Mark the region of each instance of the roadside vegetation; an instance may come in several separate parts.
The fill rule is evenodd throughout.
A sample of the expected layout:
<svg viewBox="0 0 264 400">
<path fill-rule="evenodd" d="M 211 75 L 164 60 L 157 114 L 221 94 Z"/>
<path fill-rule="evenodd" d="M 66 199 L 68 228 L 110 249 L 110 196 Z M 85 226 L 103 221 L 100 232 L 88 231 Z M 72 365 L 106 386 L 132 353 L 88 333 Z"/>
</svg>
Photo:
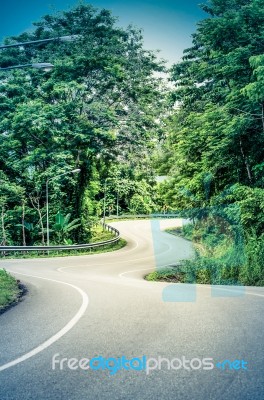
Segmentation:
<svg viewBox="0 0 264 400">
<path fill-rule="evenodd" d="M 3 269 L 0 269 L 0 314 L 10 305 L 17 302 L 21 294 L 21 290 L 17 281 L 14 277 L 13 277 Z"/>
<path fill-rule="evenodd" d="M 262 0 L 234 0 L 226 1 L 212 0 L 202 7 L 208 17 L 198 23 L 197 30 L 193 36 L 193 46 L 185 50 L 183 60 L 172 67 L 171 77 L 175 84 L 172 101 L 177 101 L 177 107 L 167 120 L 167 134 L 162 147 L 156 154 L 155 164 L 160 175 L 169 175 L 171 178 L 160 185 L 160 195 L 170 210 L 179 210 L 194 223 L 182 232 L 195 243 L 197 251 L 197 259 L 184 262 L 176 269 L 182 271 L 181 281 L 207 283 L 219 283 L 253 285 L 264 285 L 264 150 L 263 146 L 264 134 L 264 51 L 263 44 L 264 14 Z"/>
<path fill-rule="evenodd" d="M 29 64 L 34 60 L 45 59 L 54 65 L 53 71 L 42 73 L 32 68 L 14 70 L 0 73 L 0 245 L 45 245 L 47 240 L 46 223 L 47 200 L 46 185 L 48 180 L 50 243 L 56 244 L 87 243 L 91 240 L 93 227 L 98 223 L 105 209 L 106 215 L 117 212 L 148 213 L 155 209 L 155 173 L 151 165 L 151 154 L 162 132 L 159 119 L 162 110 L 167 109 L 166 96 L 162 79 L 153 76 L 164 69 L 164 62 L 158 61 L 156 53 L 143 48 L 142 31 L 131 26 L 126 29 L 119 27 L 110 11 L 96 9 L 91 5 L 82 3 L 68 11 L 45 16 L 35 24 L 35 29 L 15 37 L 6 38 L 4 43 L 8 44 L 74 35 L 74 40 L 65 42 L 52 42 L 2 50 L 0 54 L 0 67 Z M 81 170 L 78 174 L 71 174 L 75 170 Z"/>
<path fill-rule="evenodd" d="M 152 281 L 163 281 L 183 283 L 216 284 L 227 285 L 264 286 L 264 236 L 263 234 L 258 238 L 252 235 L 245 239 L 241 232 L 235 231 L 229 226 L 221 227 L 221 231 L 215 221 L 206 220 L 200 223 L 184 225 L 182 228 L 172 228 L 165 230 L 171 234 L 178 235 L 192 241 L 195 249 L 195 256 L 193 259 L 180 261 L 177 265 L 161 270 L 152 272 L 146 276 L 146 279 Z"/>
</svg>

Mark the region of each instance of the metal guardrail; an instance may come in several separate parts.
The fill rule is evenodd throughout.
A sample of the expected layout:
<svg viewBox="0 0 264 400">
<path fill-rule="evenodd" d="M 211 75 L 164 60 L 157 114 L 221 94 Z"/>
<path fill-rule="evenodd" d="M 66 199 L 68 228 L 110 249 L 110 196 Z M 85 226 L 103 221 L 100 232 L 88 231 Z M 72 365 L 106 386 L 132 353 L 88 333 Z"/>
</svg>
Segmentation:
<svg viewBox="0 0 264 400">
<path fill-rule="evenodd" d="M 41 251 L 64 250 L 73 250 L 86 249 L 103 246 L 118 242 L 120 238 L 120 232 L 115 228 L 107 224 L 102 224 L 104 228 L 112 232 L 117 236 L 112 239 L 107 240 L 105 241 L 85 244 L 73 245 L 64 245 L 42 246 L 0 246 L 0 253 L 2 252 L 17 251 L 25 251 L 23 252 L 32 251 Z"/>
<path fill-rule="evenodd" d="M 181 217 L 180 213 L 153 213 L 151 214 L 123 214 L 116 216 L 117 215 L 112 215 L 106 216 L 106 220 L 111 219 L 109 220 L 116 219 L 135 219 L 144 218 L 148 219 L 159 218 L 181 218 Z"/>
<path fill-rule="evenodd" d="M 46 251 L 75 250 L 86 249 L 109 245 L 118 242 L 120 238 L 120 232 L 115 228 L 107 224 L 102 223 L 103 227 L 109 231 L 113 232 L 116 236 L 115 238 L 100 242 L 90 243 L 86 244 L 70 245 L 62 245 L 40 246 L 0 246 L 0 254 L 4 252 L 10 252 L 10 251 L 14 252 L 19 251 L 17 252 L 40 251 Z M 179 217 L 179 214 L 169 213 L 155 213 L 151 214 L 136 214 L 138 215 L 125 214 L 117 216 L 113 216 L 105 217 L 108 219 L 129 219 L 146 218 L 150 219 L 155 218 L 172 218 Z"/>
</svg>

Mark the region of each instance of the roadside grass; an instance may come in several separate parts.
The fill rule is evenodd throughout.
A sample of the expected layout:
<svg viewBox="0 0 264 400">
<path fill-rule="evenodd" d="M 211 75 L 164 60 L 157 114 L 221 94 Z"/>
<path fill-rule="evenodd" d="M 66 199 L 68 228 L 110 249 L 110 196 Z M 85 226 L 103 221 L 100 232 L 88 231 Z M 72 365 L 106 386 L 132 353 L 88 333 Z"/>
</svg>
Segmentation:
<svg viewBox="0 0 264 400">
<path fill-rule="evenodd" d="M 95 225 L 92 229 L 92 235 L 90 240 L 91 244 L 92 242 L 94 243 L 111 239 L 116 236 L 110 231 L 106 230 L 103 229 L 102 225 Z"/>
<path fill-rule="evenodd" d="M 7 272 L 3 269 L 0 269 L 0 314 L 10 305 L 17 302 L 21 294 L 21 289 L 20 289 L 18 281 Z"/>
<path fill-rule="evenodd" d="M 192 240 L 193 239 L 192 234 L 193 234 L 193 230 L 190 223 L 189 225 L 185 225 L 182 227 L 172 227 L 165 229 L 165 233 L 166 232 L 173 235 L 182 237 L 188 240 Z"/>
<path fill-rule="evenodd" d="M 173 271 L 173 268 L 169 269 L 168 269 L 160 271 L 154 271 L 146 275 L 145 279 L 148 281 L 158 281 L 171 282 L 175 282 L 182 283 L 184 280 L 184 274 L 180 272 Z"/>
<path fill-rule="evenodd" d="M 191 259 L 181 260 L 178 264 L 166 269 L 152 272 L 145 277 L 146 280 L 153 281 L 178 282 L 183 283 L 225 285 L 241 285 L 250 284 L 248 280 L 243 279 L 243 273 L 247 260 L 246 249 L 243 243 L 238 244 L 234 244 L 234 240 L 228 232 L 223 234 L 216 230 L 212 232 L 208 230 L 206 226 L 200 226 L 198 230 L 191 223 L 180 228 L 173 228 L 165 229 L 168 233 L 179 236 L 192 241 L 195 251 L 195 257 Z M 261 286 L 261 281 L 255 281 L 253 284 Z"/>
<path fill-rule="evenodd" d="M 83 249 L 75 250 L 77 249 L 69 250 L 49 250 L 49 252 L 45 251 L 34 251 L 26 252 L 28 251 L 13 252 L 9 254 L 4 256 L 6 260 L 7 259 L 20 258 L 18 259 L 37 258 L 44 258 L 63 257 L 85 255 L 90 255 L 115 251 L 125 247 L 127 243 L 124 239 L 120 238 L 118 242 L 115 243 L 88 249 Z M 102 225 L 98 225 L 92 228 L 92 236 L 89 243 L 95 243 L 112 239 L 116 236 L 109 231 L 103 229 Z"/>
</svg>

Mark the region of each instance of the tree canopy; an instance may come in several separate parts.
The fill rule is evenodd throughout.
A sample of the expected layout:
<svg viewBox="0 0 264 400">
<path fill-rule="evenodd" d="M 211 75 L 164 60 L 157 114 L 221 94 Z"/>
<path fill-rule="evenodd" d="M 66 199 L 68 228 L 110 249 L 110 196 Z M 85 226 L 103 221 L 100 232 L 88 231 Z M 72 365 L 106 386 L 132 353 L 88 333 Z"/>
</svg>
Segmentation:
<svg viewBox="0 0 264 400">
<path fill-rule="evenodd" d="M 154 75 L 164 69 L 163 63 L 157 61 L 155 53 L 144 49 L 141 31 L 130 26 L 126 29 L 118 27 L 110 11 L 96 8 L 82 3 L 69 11 L 45 16 L 36 24 L 33 32 L 27 32 L 15 37 L 7 38 L 5 43 L 10 44 L 73 35 L 74 41 L 55 41 L 2 50 L 0 56 L 0 67 L 41 62 L 53 63 L 53 71 L 44 73 L 32 68 L 14 70 L 0 73 L 0 179 L 6 184 L 0 186 L 3 205 L 3 215 L 8 214 L 3 220 L 21 220 L 21 211 L 17 206 L 24 204 L 24 220 L 38 226 L 43 236 L 45 208 L 45 181 L 50 178 L 50 204 L 51 220 L 59 211 L 66 215 L 70 214 L 81 221 L 75 232 L 75 239 L 82 241 L 88 238 L 92 219 L 101 213 L 100 201 L 103 195 L 103 182 L 116 167 L 121 171 L 132 169 L 137 165 L 143 154 L 148 155 L 160 130 L 158 119 L 165 105 L 161 80 Z M 12 229 L 8 242 L 20 243 L 22 239 L 22 230 Z M 19 202 L 10 192 L 11 187 L 21 188 Z M 60 175 L 76 168 L 82 169 L 79 175 Z M 140 182 L 132 194 L 140 194 Z M 132 178 L 144 179 L 135 171 Z M 149 183 L 152 179 L 148 173 L 146 178 Z M 124 208 L 129 206 L 128 202 L 123 201 Z"/>
<path fill-rule="evenodd" d="M 171 78 L 175 85 L 175 89 L 170 97 L 171 104 L 178 105 L 166 121 L 167 135 L 162 149 L 155 158 L 155 164 L 161 173 L 168 175 L 172 178 L 161 186 L 161 198 L 171 209 L 186 210 L 186 214 L 194 221 L 192 235 L 193 240 L 201 241 L 202 247 L 207 255 L 189 263 L 183 272 L 201 283 L 243 283 L 247 285 L 263 285 L 264 279 L 263 235 L 264 227 L 264 151 L 263 146 L 264 136 L 264 0 L 212 0 L 201 7 L 208 13 L 208 17 L 198 23 L 197 31 L 193 36 L 193 46 L 185 51 L 183 60 L 172 67 Z"/>
<path fill-rule="evenodd" d="M 180 102 L 179 110 L 174 112 L 167 123 L 169 134 L 165 146 L 168 150 L 165 162 L 167 171 L 175 178 L 167 197 L 176 205 L 181 204 L 185 206 L 190 203 L 190 197 L 184 195 L 180 188 L 184 187 L 194 194 L 201 202 L 206 201 L 206 185 L 210 181 L 210 198 L 224 191 L 227 186 L 237 184 L 253 187 L 263 188 L 264 99 L 263 91 L 264 73 L 264 17 L 263 0 L 213 0 L 202 7 L 210 16 L 198 23 L 197 31 L 193 36 L 193 46 L 185 50 L 183 61 L 173 66 L 171 74 L 176 87 L 171 100 Z"/>
</svg>

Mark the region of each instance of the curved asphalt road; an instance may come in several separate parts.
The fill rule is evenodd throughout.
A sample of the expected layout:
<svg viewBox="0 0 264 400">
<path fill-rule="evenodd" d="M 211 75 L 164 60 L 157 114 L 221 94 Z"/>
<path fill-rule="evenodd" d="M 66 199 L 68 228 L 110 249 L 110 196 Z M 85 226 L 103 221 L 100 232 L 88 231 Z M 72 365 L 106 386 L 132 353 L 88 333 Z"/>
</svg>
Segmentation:
<svg viewBox="0 0 264 400">
<path fill-rule="evenodd" d="M 87 256 L 47 259 L 7 260 L 1 262 L 1 268 L 5 268 L 18 277 L 28 287 L 29 293 L 21 303 L 0 316 L 0 400 L 46 400 L 113 399 L 164 400 L 177 399 L 181 400 L 264 399 L 263 360 L 264 356 L 263 335 L 264 288 L 245 288 L 245 292 L 235 298 L 236 291 L 221 291 L 218 287 L 211 293 L 211 286 L 188 286 L 178 285 L 168 288 L 168 284 L 143 281 L 143 276 L 158 264 L 168 264 L 192 255 L 191 243 L 165 233 L 160 233 L 156 221 L 152 227 L 155 239 L 153 244 L 150 221 L 126 221 L 113 224 L 128 241 L 128 246 L 116 252 Z M 109 370 L 88 370 L 52 369 L 52 356 L 58 353 L 58 360 L 65 358 L 122 357 L 129 359 L 135 357 L 162 358 L 212 358 L 214 363 L 230 360 L 245 360 L 247 369 L 222 369 L 215 367 L 211 370 L 193 369 L 168 370 L 167 361 L 162 361 L 162 370 L 153 370 L 147 375 L 145 371 L 120 371 L 111 376 Z M 161 226 L 175 225 L 175 221 L 161 221 Z M 200 364 L 196 359 L 193 366 Z M 183 295 L 187 296 L 183 302 Z"/>
</svg>

